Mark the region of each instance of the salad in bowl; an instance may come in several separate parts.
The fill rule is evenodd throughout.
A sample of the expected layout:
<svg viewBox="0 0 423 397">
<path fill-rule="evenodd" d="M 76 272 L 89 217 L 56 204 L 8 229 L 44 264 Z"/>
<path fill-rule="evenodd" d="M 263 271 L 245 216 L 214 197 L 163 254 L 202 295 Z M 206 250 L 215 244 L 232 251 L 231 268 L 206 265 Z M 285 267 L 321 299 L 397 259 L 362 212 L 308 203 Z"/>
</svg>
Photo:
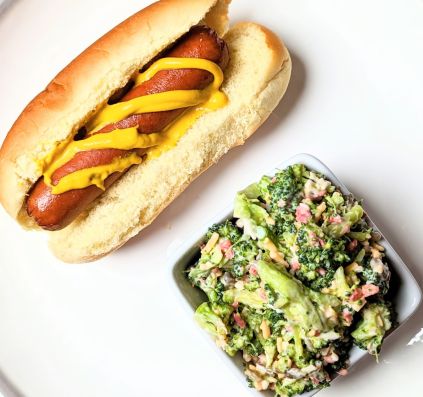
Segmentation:
<svg viewBox="0 0 423 397">
<path fill-rule="evenodd" d="M 212 226 L 204 237 L 199 257 L 187 270 L 186 275 L 192 286 L 203 290 L 207 299 L 196 308 L 195 315 L 196 322 L 213 337 L 217 345 L 229 355 L 242 354 L 247 383 L 258 390 L 273 390 L 276 396 L 289 397 L 315 389 L 327 387 L 335 375 L 347 375 L 351 348 L 355 345 L 378 358 L 384 338 L 395 324 L 395 316 L 389 296 L 391 272 L 384 253 L 384 247 L 379 244 L 380 234 L 373 230 L 360 203 L 350 195 L 345 195 L 325 177 L 301 164 L 294 164 L 278 172 L 272 177 L 265 176 L 236 195 L 233 217 Z"/>
</svg>

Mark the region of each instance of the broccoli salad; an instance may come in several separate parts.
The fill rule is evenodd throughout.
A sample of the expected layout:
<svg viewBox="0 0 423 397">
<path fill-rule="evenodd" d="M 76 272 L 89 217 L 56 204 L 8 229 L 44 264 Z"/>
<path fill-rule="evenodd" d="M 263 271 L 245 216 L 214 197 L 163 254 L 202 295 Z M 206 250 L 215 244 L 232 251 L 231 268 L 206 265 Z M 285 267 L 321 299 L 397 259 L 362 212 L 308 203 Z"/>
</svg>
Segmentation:
<svg viewBox="0 0 423 397">
<path fill-rule="evenodd" d="M 322 175 L 308 169 L 303 164 L 296 164 L 278 172 L 274 177 L 264 176 L 259 182 L 238 193 L 235 200 L 233 219 L 212 226 L 204 238 L 199 259 L 187 271 L 190 282 L 206 294 L 207 300 L 196 309 L 195 318 L 199 325 L 211 334 L 218 346 L 231 356 L 241 351 L 248 384 L 258 390 L 274 390 L 275 396 L 288 397 L 326 386 L 335 375 L 347 375 L 349 353 L 353 344 L 377 357 L 385 335 L 393 326 L 392 305 L 385 297 L 389 289 L 390 271 L 385 258 L 384 249 L 379 243 L 381 236 L 368 225 L 362 206 L 353 197 L 344 195 Z"/>
</svg>

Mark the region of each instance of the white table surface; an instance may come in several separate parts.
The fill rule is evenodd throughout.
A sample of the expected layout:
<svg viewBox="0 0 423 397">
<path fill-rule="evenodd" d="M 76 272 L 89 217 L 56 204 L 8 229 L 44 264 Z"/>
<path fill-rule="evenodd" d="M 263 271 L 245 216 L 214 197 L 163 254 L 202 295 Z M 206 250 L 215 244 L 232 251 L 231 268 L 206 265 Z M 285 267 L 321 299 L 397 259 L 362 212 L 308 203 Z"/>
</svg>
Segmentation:
<svg viewBox="0 0 423 397">
<path fill-rule="evenodd" d="M 423 126 L 422 90 L 423 86 L 423 4 L 422 0 L 396 1 L 263 0 L 259 2 L 235 0 L 230 12 L 234 21 L 248 19 L 266 24 L 284 38 L 293 58 L 293 77 L 286 96 L 268 121 L 244 147 L 235 149 L 193 184 L 145 231 L 114 254 L 93 264 L 65 265 L 51 257 L 42 234 L 23 232 L 0 208 L 0 370 L 23 395 L 40 397 L 83 396 L 199 396 L 206 397 L 247 395 L 247 389 L 228 372 L 179 307 L 168 285 L 166 253 L 230 201 L 235 192 L 287 157 L 299 152 L 309 152 L 324 161 L 357 196 L 365 198 L 372 217 L 410 268 L 419 282 L 423 282 L 422 216 Z M 100 35 L 149 1 L 15 0 L 0 17 L 0 141 L 28 101 L 67 63 Z M 350 375 L 318 395 L 327 396 L 419 396 L 422 388 L 423 342 L 406 345 L 423 328 L 423 308 L 392 337 L 384 348 L 380 364 L 366 360 L 353 369 Z"/>
</svg>

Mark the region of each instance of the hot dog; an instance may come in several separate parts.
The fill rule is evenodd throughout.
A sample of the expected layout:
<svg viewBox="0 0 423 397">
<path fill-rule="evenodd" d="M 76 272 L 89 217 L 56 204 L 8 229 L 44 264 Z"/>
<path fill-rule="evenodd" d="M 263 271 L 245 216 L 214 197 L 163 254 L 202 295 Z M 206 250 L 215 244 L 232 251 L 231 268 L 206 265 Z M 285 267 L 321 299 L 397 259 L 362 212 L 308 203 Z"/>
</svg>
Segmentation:
<svg viewBox="0 0 423 397">
<path fill-rule="evenodd" d="M 95 260 L 118 248 L 148 225 L 197 177 L 217 161 L 230 149 L 245 142 L 267 118 L 284 94 L 290 78 L 291 62 L 287 49 L 276 35 L 264 27 L 253 23 L 239 23 L 228 30 L 227 10 L 230 0 L 162 0 L 140 11 L 104 35 L 63 69 L 44 90 L 31 101 L 14 123 L 0 149 L 0 202 L 9 214 L 26 228 L 54 230 L 49 236 L 51 249 L 56 256 L 65 262 L 81 262 Z"/>
<path fill-rule="evenodd" d="M 58 230 L 68 225 L 94 200 L 103 193 L 102 189 L 92 185 L 82 189 L 73 189 L 60 194 L 53 194 L 51 189 L 41 178 L 34 186 L 27 200 L 27 209 L 28 215 L 34 218 L 38 225 L 47 230 Z M 198 26 L 193 28 L 177 42 L 173 48 L 165 53 L 165 57 L 195 58 L 206 59 L 218 64 L 223 70 L 228 62 L 228 50 L 226 45 L 213 30 L 205 26 Z M 182 90 L 203 89 L 211 83 L 213 76 L 207 71 L 195 69 L 184 69 L 174 70 L 159 71 L 154 77 L 131 90 L 121 98 L 121 102 L 146 95 L 173 90 Z M 96 132 L 98 134 L 131 127 L 137 127 L 139 133 L 143 134 L 157 132 L 162 130 L 185 110 L 176 108 L 175 110 L 140 114 L 136 114 L 112 124 L 106 126 Z M 112 149 L 101 149 L 77 153 L 71 160 L 55 171 L 52 177 L 52 181 L 55 186 L 62 177 L 78 170 L 110 163 L 117 157 L 127 156 L 128 151 Z M 106 189 L 120 177 L 122 173 L 114 173 L 105 180 Z"/>
</svg>

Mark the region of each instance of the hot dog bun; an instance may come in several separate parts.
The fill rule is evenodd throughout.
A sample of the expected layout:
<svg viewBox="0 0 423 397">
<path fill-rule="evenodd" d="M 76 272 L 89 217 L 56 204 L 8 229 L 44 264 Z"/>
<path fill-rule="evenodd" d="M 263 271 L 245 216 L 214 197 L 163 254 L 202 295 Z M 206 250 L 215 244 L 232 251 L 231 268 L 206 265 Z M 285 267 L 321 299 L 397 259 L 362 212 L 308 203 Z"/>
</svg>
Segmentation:
<svg viewBox="0 0 423 397">
<path fill-rule="evenodd" d="M 56 256 L 65 262 L 81 262 L 95 260 L 118 248 L 152 222 L 166 206 L 196 178 L 231 148 L 241 144 L 264 122 L 284 94 L 290 77 L 291 63 L 287 49 L 275 35 L 264 27 L 251 23 L 238 23 L 223 36 L 230 50 L 230 60 L 222 88 L 230 100 L 227 106 L 201 116 L 173 148 L 160 156 L 133 167 L 93 203 L 91 207 L 69 226 L 62 230 L 50 233 L 50 246 Z M 95 111 L 143 65 L 196 24 L 204 22 L 222 35 L 226 31 L 228 1 L 210 0 L 173 0 L 156 3 L 134 15 L 101 38 L 64 69 L 27 107 L 11 129 L 0 152 L 0 200 L 8 212 L 26 227 L 34 227 L 33 222 L 22 208 L 28 191 L 41 174 L 36 162 L 50 151 L 55 142 L 62 140 L 80 128 Z"/>
</svg>

